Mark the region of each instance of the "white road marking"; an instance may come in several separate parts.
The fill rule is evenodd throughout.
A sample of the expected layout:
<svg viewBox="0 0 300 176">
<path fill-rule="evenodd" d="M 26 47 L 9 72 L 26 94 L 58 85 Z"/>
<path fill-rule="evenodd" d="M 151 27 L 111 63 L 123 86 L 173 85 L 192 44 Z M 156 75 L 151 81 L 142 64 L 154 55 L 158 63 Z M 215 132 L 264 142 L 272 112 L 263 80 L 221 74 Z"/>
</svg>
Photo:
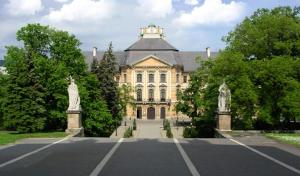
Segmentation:
<svg viewBox="0 0 300 176">
<path fill-rule="evenodd" d="M 188 156 L 182 147 L 179 142 L 176 138 L 173 138 L 174 142 L 176 145 L 186 164 L 190 171 L 193 176 L 200 176 L 200 175 L 196 168 L 192 162 L 189 158 Z"/>
<path fill-rule="evenodd" d="M 119 139 L 118 141 L 110 151 L 105 156 L 102 160 L 96 167 L 92 172 L 90 175 L 91 176 L 97 176 L 102 170 L 105 165 L 117 149 L 123 141 L 125 139 L 123 138 Z"/>
<path fill-rule="evenodd" d="M 228 139 L 250 150 L 260 155 L 261 156 L 266 158 L 286 168 L 298 174 L 300 174 L 300 170 L 293 167 L 278 160 L 270 156 L 255 149 L 249 146 L 247 146 L 247 145 L 233 139 Z"/>
<path fill-rule="evenodd" d="M 60 140 L 47 145 L 33 151 L 20 156 L 14 159 L 8 161 L 4 163 L 0 164 L 0 168 L 4 167 L 8 165 L 23 159 L 29 156 L 41 151 L 46 149 L 54 145 L 66 140 L 70 138 L 70 136 L 68 136 Z"/>
</svg>

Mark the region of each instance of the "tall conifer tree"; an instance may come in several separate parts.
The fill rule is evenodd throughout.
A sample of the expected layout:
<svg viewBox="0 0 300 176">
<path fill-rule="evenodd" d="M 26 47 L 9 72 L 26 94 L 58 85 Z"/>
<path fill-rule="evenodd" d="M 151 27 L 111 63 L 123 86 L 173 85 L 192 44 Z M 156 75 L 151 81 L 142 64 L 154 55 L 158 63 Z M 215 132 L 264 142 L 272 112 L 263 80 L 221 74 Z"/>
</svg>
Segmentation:
<svg viewBox="0 0 300 176">
<path fill-rule="evenodd" d="M 97 69 L 97 76 L 100 82 L 100 88 L 102 95 L 108 106 L 113 117 L 116 121 L 114 122 L 118 123 L 121 119 L 121 109 L 119 103 L 118 85 L 114 78 L 117 72 L 116 67 L 116 59 L 113 53 L 112 47 L 112 43 L 110 43 L 109 46 L 108 50 L 104 53 L 102 60 L 101 60 Z"/>
</svg>

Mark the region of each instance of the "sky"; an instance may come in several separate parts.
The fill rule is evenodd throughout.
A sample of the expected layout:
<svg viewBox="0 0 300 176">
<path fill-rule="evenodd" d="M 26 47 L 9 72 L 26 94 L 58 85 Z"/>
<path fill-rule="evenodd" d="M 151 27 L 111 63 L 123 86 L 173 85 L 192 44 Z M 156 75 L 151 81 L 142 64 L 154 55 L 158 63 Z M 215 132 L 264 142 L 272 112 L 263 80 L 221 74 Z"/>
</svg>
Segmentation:
<svg viewBox="0 0 300 176">
<path fill-rule="evenodd" d="M 85 51 L 91 50 L 94 46 L 101 50 L 106 50 L 109 42 L 113 43 L 114 50 L 121 51 L 125 49 L 138 40 L 139 32 L 139 28 L 154 24 L 163 28 L 167 41 L 181 51 L 204 51 L 206 47 L 210 47 L 212 51 L 217 51 L 224 48 L 225 44 L 221 39 L 234 29 L 246 16 L 250 16 L 257 8 L 273 8 L 279 6 L 300 6 L 300 0 L 194 0 L 1 0 L 0 9 L 0 60 L 5 54 L 5 46 L 15 45 L 22 48 L 22 44 L 16 40 L 16 34 L 17 30 L 29 23 L 38 23 L 51 26 L 59 30 L 64 30 L 76 36 L 81 42 L 81 49 Z"/>
</svg>

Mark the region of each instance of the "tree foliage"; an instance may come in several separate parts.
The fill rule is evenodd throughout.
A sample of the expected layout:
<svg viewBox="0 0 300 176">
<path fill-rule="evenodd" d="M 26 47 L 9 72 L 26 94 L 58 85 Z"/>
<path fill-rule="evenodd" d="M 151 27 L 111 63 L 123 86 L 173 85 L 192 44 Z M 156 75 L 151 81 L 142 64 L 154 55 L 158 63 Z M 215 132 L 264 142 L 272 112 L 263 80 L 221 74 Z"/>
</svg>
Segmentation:
<svg viewBox="0 0 300 176">
<path fill-rule="evenodd" d="M 248 17 L 231 32 L 223 39 L 227 44 L 227 49 L 244 54 L 244 60 L 255 59 L 261 60 L 264 59 L 271 59 L 275 56 L 285 56 L 298 57 L 300 53 L 300 39 L 299 10 L 299 6 L 293 9 L 289 7 L 278 7 L 271 10 L 269 9 L 258 9 L 252 16 Z"/>
<path fill-rule="evenodd" d="M 191 77 L 189 87 L 184 90 L 179 102 L 178 106 L 180 110 L 194 119 L 203 115 L 202 119 L 206 117 L 213 117 L 217 108 L 218 87 L 224 80 L 232 92 L 232 99 L 231 108 L 233 120 L 233 128 L 238 129 L 249 129 L 286 128 L 281 125 L 285 122 L 289 123 L 291 120 L 300 119 L 299 106 L 300 108 L 300 98 L 299 94 L 300 90 L 299 76 L 300 64 L 300 27 L 299 8 L 279 7 L 271 10 L 267 9 L 258 9 L 252 16 L 248 17 L 223 39 L 227 43 L 227 47 L 213 60 L 202 62 L 198 70 L 193 73 Z"/>
<path fill-rule="evenodd" d="M 23 47 L 19 48 L 14 46 L 7 47 L 7 53 L 5 57 L 5 65 L 7 68 L 8 74 L 5 78 L 1 77 L 1 91 L 5 89 L 6 97 L 2 96 L 0 100 L 5 128 L 22 132 L 32 132 L 44 130 L 62 130 L 66 128 L 66 112 L 68 104 L 67 88 L 69 83 L 66 78 L 70 75 L 75 79 L 78 86 L 81 99 L 83 123 L 87 134 L 98 136 L 108 136 L 111 132 L 112 118 L 105 101 L 103 101 L 101 92 L 98 91 L 100 83 L 94 74 L 88 72 L 83 56 L 79 47 L 80 43 L 76 37 L 64 31 L 60 31 L 49 27 L 38 24 L 30 24 L 21 28 L 17 33 L 17 40 L 23 43 Z"/>
</svg>

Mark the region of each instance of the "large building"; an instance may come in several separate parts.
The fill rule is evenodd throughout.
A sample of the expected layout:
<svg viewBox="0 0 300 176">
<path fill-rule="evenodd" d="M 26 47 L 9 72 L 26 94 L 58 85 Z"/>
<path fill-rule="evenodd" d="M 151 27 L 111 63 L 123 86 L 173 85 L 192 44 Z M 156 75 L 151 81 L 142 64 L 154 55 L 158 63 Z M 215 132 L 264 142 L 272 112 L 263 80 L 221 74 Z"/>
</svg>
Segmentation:
<svg viewBox="0 0 300 176">
<path fill-rule="evenodd" d="M 132 86 L 135 90 L 134 95 L 136 108 L 134 109 L 128 105 L 127 112 L 128 116 L 143 119 L 153 119 L 176 118 L 182 115 L 176 114 L 175 107 L 177 100 L 176 95 L 178 90 L 186 88 L 188 85 L 190 73 L 196 70 L 199 65 L 196 61 L 196 57 L 200 56 L 203 59 L 207 59 L 216 55 L 213 51 L 212 53 L 208 47 L 205 52 L 180 51 L 165 40 L 163 28 L 153 25 L 148 26 L 140 29 L 140 39 L 123 51 L 119 52 L 114 52 L 118 63 L 117 67 L 119 71 L 116 80 L 120 86 L 124 84 Z M 89 65 L 93 59 L 101 59 L 103 55 L 103 52 L 98 52 L 95 47 L 92 52 L 86 52 L 87 60 Z"/>
</svg>

